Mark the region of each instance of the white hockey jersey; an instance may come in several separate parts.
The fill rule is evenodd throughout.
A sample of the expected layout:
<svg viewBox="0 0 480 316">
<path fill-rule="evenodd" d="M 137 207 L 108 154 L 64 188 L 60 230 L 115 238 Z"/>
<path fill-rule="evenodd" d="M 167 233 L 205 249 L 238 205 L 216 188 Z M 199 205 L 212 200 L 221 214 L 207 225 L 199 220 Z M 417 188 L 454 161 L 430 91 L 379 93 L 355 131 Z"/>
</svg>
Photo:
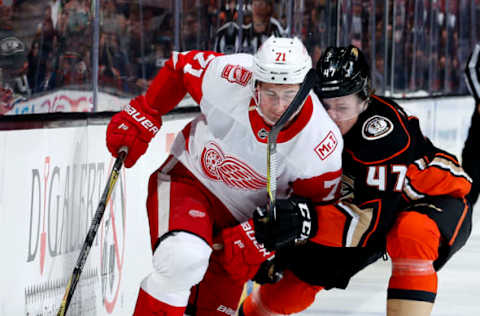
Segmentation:
<svg viewBox="0 0 480 316">
<path fill-rule="evenodd" d="M 184 128 L 177 136 L 172 149 L 172 154 L 184 165 L 216 196 L 221 200 L 239 222 L 246 220 L 251 217 L 255 207 L 264 205 L 269 201 L 266 189 L 267 179 L 267 135 L 270 128 L 256 111 L 252 88 L 252 80 L 253 56 L 245 54 L 225 55 L 202 51 L 192 51 L 184 53 L 175 53 L 159 73 L 145 96 L 149 105 L 161 114 L 168 112 L 188 91 L 200 105 L 201 114 Z M 294 194 L 310 198 L 316 202 L 327 202 L 333 200 L 338 192 L 341 175 L 341 155 L 343 148 L 343 140 L 340 132 L 335 124 L 329 117 L 315 94 L 311 92 L 301 111 L 291 124 L 279 133 L 277 144 L 277 198 L 284 198 Z"/>
</svg>

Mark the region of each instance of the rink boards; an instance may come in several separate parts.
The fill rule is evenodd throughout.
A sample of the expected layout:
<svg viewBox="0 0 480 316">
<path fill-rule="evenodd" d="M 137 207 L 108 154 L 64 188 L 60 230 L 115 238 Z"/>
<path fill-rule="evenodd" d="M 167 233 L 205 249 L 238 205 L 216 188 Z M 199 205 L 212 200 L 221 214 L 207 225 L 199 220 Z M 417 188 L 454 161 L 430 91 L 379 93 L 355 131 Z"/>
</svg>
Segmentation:
<svg viewBox="0 0 480 316">
<path fill-rule="evenodd" d="M 0 264 L 0 315 L 54 315 L 57 309 L 81 247 L 113 161 L 105 146 L 105 124 L 87 126 L 4 131 L 0 132 L 0 246 L 3 252 Z M 123 171 L 112 199 L 107 209 L 71 305 L 70 315 L 131 315 L 140 280 L 151 268 L 148 230 L 145 209 L 148 176 L 157 168 L 166 157 L 171 144 L 176 134 L 197 113 L 167 116 L 161 131 L 152 142 L 148 151 L 133 168 Z M 459 156 L 470 125 L 470 118 L 474 107 L 472 97 L 453 97 L 449 98 L 401 102 L 410 113 L 419 117 L 424 131 L 436 145 Z"/>
</svg>

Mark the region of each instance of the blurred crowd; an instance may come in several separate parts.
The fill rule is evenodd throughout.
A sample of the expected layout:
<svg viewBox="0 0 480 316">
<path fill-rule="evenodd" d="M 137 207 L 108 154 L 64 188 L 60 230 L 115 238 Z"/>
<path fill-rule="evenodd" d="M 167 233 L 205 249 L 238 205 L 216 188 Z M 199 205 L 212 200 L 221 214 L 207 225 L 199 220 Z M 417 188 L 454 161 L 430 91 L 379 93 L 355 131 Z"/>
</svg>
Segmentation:
<svg viewBox="0 0 480 316">
<path fill-rule="evenodd" d="M 376 92 L 395 91 L 404 93 L 421 90 L 431 94 L 466 93 L 461 75 L 466 59 L 480 32 L 473 33 L 479 20 L 480 0 L 438 1 L 416 0 L 389 1 L 388 9 L 384 7 L 386 1 L 344 0 L 339 11 L 335 0 L 280 1 L 276 0 L 184 0 L 180 1 L 162 0 L 100 0 L 98 59 L 99 87 L 107 92 L 123 96 L 134 95 L 144 91 L 156 73 L 169 57 L 172 50 L 208 49 L 226 53 L 254 53 L 264 40 L 272 35 L 281 36 L 292 34 L 301 37 L 310 53 L 314 64 L 327 46 L 337 43 L 341 45 L 355 44 L 364 50 L 370 60 Z M 93 0 L 0 0 L 0 106 L 12 106 L 16 103 L 51 90 L 67 87 L 91 90 L 93 66 Z"/>
</svg>

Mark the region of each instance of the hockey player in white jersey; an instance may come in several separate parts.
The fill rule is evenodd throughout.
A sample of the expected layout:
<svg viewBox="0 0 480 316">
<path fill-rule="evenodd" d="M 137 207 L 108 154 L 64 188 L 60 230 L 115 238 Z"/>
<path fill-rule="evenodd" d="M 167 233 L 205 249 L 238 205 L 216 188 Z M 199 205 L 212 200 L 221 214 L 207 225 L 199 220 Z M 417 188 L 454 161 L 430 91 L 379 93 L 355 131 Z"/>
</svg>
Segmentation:
<svg viewBox="0 0 480 316">
<path fill-rule="evenodd" d="M 130 148 L 124 166 L 131 167 L 146 150 L 151 139 L 161 127 L 161 116 L 173 109 L 188 92 L 200 106 L 201 114 L 189 123 L 177 136 L 172 149 L 172 154 L 150 178 L 147 205 L 153 260 L 153 271 L 142 281 L 134 315 L 181 315 L 185 313 L 198 316 L 233 315 L 245 282 L 253 277 L 262 263 L 274 255 L 255 240 L 251 217 L 256 207 L 265 205 L 268 200 L 266 189 L 267 175 L 266 151 L 267 133 L 292 101 L 311 65 L 311 59 L 301 41 L 296 38 L 280 38 L 270 37 L 254 56 L 246 54 L 223 55 L 206 51 L 175 52 L 158 74 L 145 94 L 132 99 L 123 111 L 113 116 L 107 130 L 107 148 L 115 156 L 122 145 Z M 286 198 L 294 195 L 309 198 L 318 203 L 331 202 L 338 194 L 341 172 L 341 156 L 343 145 L 341 134 L 314 94 L 310 93 L 299 110 L 277 137 L 277 194 L 279 198 Z M 310 217 L 298 213 L 298 220 L 310 221 Z"/>
</svg>

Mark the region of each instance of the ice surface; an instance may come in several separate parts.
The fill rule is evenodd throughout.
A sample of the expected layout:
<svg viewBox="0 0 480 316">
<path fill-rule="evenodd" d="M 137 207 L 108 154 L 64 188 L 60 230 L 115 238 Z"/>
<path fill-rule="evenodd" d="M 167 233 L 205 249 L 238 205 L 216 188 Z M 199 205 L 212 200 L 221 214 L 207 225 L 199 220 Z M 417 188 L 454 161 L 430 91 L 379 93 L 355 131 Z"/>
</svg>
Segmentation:
<svg viewBox="0 0 480 316">
<path fill-rule="evenodd" d="M 437 296 L 433 311 L 432 316 L 475 316 L 480 315 L 480 216 L 480 201 L 474 210 L 472 235 L 466 245 L 456 254 L 449 261 L 438 274 L 439 283 Z M 314 304 L 307 310 L 297 315 L 340 316 L 348 315 L 369 316 L 386 315 L 386 291 L 391 268 L 390 261 L 386 262 L 380 260 L 362 271 L 353 278 L 346 290 L 331 290 L 318 293 Z"/>
</svg>

